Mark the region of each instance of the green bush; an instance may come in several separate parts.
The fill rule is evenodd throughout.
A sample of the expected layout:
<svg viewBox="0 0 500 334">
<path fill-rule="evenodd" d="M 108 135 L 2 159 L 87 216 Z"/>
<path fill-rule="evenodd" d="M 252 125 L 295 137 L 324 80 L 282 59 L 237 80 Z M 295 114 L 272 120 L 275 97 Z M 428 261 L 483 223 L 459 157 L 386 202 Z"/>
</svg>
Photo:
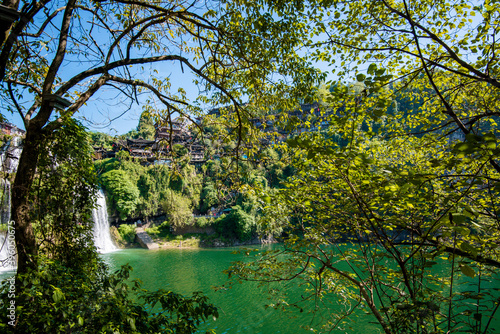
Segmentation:
<svg viewBox="0 0 500 334">
<path fill-rule="evenodd" d="M 119 233 L 120 233 L 121 237 L 129 243 L 133 243 L 135 238 L 136 233 L 135 230 L 135 225 L 121 224 L 118 229 Z"/>
<path fill-rule="evenodd" d="M 189 205 L 191 201 L 189 199 L 174 191 L 170 190 L 167 194 L 166 198 L 161 203 L 163 210 L 168 217 L 168 221 L 175 226 L 180 227 L 193 224 L 193 216 L 192 211 Z"/>
<path fill-rule="evenodd" d="M 153 226 L 155 227 L 146 228 L 145 231 L 150 237 L 154 238 L 158 238 L 158 237 L 160 233 L 159 226 Z"/>
<path fill-rule="evenodd" d="M 115 155 L 117 159 L 121 161 L 124 160 L 129 160 L 130 158 L 131 157 L 129 152 L 123 150 L 118 152 L 117 151 L 116 155 Z"/>
<path fill-rule="evenodd" d="M 160 236 L 164 235 L 165 236 L 170 234 L 170 222 L 166 221 L 163 222 L 163 223 L 159 225 L 160 235 Z"/>
<path fill-rule="evenodd" d="M 204 186 L 202 191 L 201 194 L 201 201 L 200 210 L 202 213 L 206 213 L 210 208 L 218 204 L 219 200 L 217 192 L 213 184 L 214 183 L 209 183 Z"/>
<path fill-rule="evenodd" d="M 24 288 L 16 291 L 15 306 L 26 305 L 26 307 L 16 307 L 15 316 L 16 324 L 15 328 L 7 323 L 10 319 L 9 303 L 0 303 L 0 333 L 76 333 L 85 334 L 104 333 L 143 334 L 162 333 L 184 333 L 189 334 L 197 332 L 197 324 L 218 316 L 218 311 L 201 292 L 196 292 L 189 296 L 185 297 L 167 290 L 161 290 L 150 292 L 142 288 L 139 282 L 129 280 L 131 268 L 127 264 L 113 274 L 108 274 L 108 269 L 100 258 L 90 263 L 78 263 L 81 268 L 69 268 L 57 261 L 45 259 L 38 269 L 17 277 Z M 9 281 L 4 281 L 0 286 L 0 300 L 5 301 L 12 300 Z"/>
<path fill-rule="evenodd" d="M 158 238 L 164 238 L 170 235 L 170 223 L 167 221 L 165 221 L 159 225 L 150 228 L 146 228 L 145 230 L 151 237 Z"/>
<path fill-rule="evenodd" d="M 212 225 L 212 220 L 208 219 L 204 217 L 200 217 L 195 220 L 195 226 L 201 228 L 208 227 Z"/>
<path fill-rule="evenodd" d="M 238 205 L 232 207 L 231 212 L 227 215 L 223 215 L 217 219 L 214 224 L 215 230 L 218 234 L 226 238 L 231 239 L 237 239 L 241 241 L 246 241 L 251 239 L 253 234 L 256 229 L 256 225 L 254 217 L 246 212 Z"/>
</svg>

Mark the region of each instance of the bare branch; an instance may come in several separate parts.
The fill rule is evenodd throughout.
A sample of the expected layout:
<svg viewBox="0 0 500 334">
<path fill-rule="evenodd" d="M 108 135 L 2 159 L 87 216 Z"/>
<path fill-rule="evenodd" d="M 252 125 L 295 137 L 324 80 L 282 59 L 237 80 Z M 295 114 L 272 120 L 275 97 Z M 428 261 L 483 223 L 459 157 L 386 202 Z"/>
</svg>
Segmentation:
<svg viewBox="0 0 500 334">
<path fill-rule="evenodd" d="M 61 64 L 65 56 L 68 36 L 74 7 L 76 0 L 69 0 L 69 1 L 65 9 L 63 20 L 61 27 L 59 38 L 58 48 L 52 62 L 46 75 L 42 91 L 44 95 L 45 94 L 50 94 L 58 71 Z"/>
<path fill-rule="evenodd" d="M 40 37 L 43 32 L 48 24 L 52 21 L 53 18 L 57 16 L 58 13 L 66 9 L 66 6 L 64 6 L 57 9 L 49 15 L 40 28 L 38 32 L 34 34 L 30 33 L 23 33 L 19 36 L 21 36 L 36 37 L 34 38 Z"/>
</svg>

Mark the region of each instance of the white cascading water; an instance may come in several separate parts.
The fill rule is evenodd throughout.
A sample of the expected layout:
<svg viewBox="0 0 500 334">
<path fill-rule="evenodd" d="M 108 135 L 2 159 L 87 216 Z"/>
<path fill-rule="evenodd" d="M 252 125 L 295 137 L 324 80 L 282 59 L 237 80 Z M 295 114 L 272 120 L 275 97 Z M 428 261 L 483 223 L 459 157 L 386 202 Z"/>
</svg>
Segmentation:
<svg viewBox="0 0 500 334">
<path fill-rule="evenodd" d="M 6 179 L 1 179 L 0 182 L 1 191 L 2 191 L 1 195 L 1 199 L 0 214 L 1 224 L 6 224 L 10 221 L 11 213 L 11 183 Z"/>
<path fill-rule="evenodd" d="M 4 146 L 0 152 L 0 164 L 3 171 L 10 174 L 16 172 L 19 163 L 19 159 L 22 152 L 22 148 L 21 144 L 22 138 L 18 136 L 13 136 Z"/>
<path fill-rule="evenodd" d="M 16 269 L 16 263 L 15 252 L 14 239 L 12 236 L 9 240 L 7 237 L 8 230 L 5 232 L 0 232 L 0 272 L 5 271 L 12 271 Z M 3 179 L 0 180 L 1 194 L 1 199 L 0 214 L 1 224 L 5 224 L 5 226 L 9 226 L 8 223 L 10 221 L 11 213 L 10 209 L 11 203 L 11 183 L 7 180 Z M 11 234 L 13 231 L 11 229 Z"/>
<path fill-rule="evenodd" d="M 11 271 L 16 270 L 17 266 L 16 259 L 15 240 L 13 234 L 13 229 L 10 230 L 11 234 L 9 238 L 9 222 L 11 217 L 11 183 L 6 179 L 2 179 L 0 182 L 1 191 L 0 208 L 0 216 L 1 224 L 7 227 L 7 232 L 0 232 L 0 271 Z M 19 159 L 22 151 L 21 142 L 21 137 L 17 136 L 13 136 L 2 148 L 0 151 L 0 170 L 8 174 L 16 172 L 19 163 Z M 15 228 L 15 224 L 10 226 Z"/>
<path fill-rule="evenodd" d="M 99 253 L 104 253 L 111 252 L 117 250 L 117 247 L 113 243 L 111 238 L 110 229 L 110 225 L 108 219 L 107 209 L 105 195 L 101 189 L 97 194 L 97 208 L 94 208 L 92 212 L 94 224 L 93 232 L 94 238 L 94 243 Z"/>
</svg>

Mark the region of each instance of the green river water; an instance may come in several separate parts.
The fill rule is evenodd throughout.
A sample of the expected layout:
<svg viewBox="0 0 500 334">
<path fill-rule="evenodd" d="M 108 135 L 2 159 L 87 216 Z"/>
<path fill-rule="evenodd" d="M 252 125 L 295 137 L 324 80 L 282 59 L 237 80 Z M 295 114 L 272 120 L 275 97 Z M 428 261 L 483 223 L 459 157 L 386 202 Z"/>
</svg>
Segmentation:
<svg viewBox="0 0 500 334">
<path fill-rule="evenodd" d="M 304 312 L 285 313 L 264 306 L 270 303 L 266 289 L 250 282 L 235 285 L 230 289 L 219 291 L 214 291 L 213 287 L 223 285 L 227 280 L 227 276 L 221 272 L 230 266 L 231 262 L 243 259 L 243 254 L 231 254 L 238 248 L 218 248 L 216 249 L 170 249 L 151 251 L 140 249 L 129 249 L 101 255 L 112 269 L 117 269 L 122 265 L 128 263 L 134 268 L 131 278 L 139 278 L 146 289 L 153 290 L 161 288 L 184 294 L 189 294 L 194 291 L 203 291 L 219 309 L 219 318 L 215 321 L 211 321 L 200 328 L 202 333 L 204 329 L 215 329 L 217 333 L 273 334 L 278 333 L 289 334 L 312 333 L 299 326 L 315 322 L 311 315 Z M 375 319 L 370 316 L 363 314 L 354 321 L 348 324 L 347 333 L 379 333 L 378 326 L 369 323 Z M 293 286 L 288 289 L 292 298 L 300 298 L 300 293 L 297 287 Z"/>
<path fill-rule="evenodd" d="M 131 278 L 143 281 L 143 287 L 151 291 L 161 288 L 189 296 L 194 291 L 203 291 L 219 309 L 219 318 L 215 321 L 211 320 L 200 327 L 199 333 L 204 333 L 208 329 L 214 329 L 219 334 L 274 334 L 278 333 L 291 334 L 312 333 L 300 327 L 304 325 L 317 323 L 319 319 L 312 317 L 305 309 L 302 313 L 297 310 L 291 313 L 285 313 L 264 306 L 270 303 L 268 289 L 251 282 L 236 284 L 230 289 L 214 291 L 213 287 L 222 285 L 227 282 L 227 276 L 223 272 L 234 261 L 242 260 L 245 255 L 233 253 L 243 248 L 217 248 L 213 249 L 166 249 L 160 250 L 128 249 L 100 255 L 113 271 L 128 263 L 133 267 Z M 381 332 L 379 325 L 373 323 L 374 317 L 360 310 L 355 317 L 351 318 L 338 333 L 365 333 L 376 334 Z M 301 298 L 304 288 L 294 284 L 284 288 L 291 300 L 295 301 Z M 471 286 L 464 275 L 457 275 L 456 289 L 463 291 L 471 290 Z M 496 315 L 489 328 L 491 333 L 500 333 L 500 315 Z M 443 274 L 448 271 L 448 261 L 444 261 L 433 270 L 433 275 Z M 455 305 L 455 311 L 461 312 L 471 306 L 471 299 Z M 483 289 L 488 286 L 495 289 L 498 279 L 483 285 Z M 0 280 L 10 277 L 13 273 L 1 272 Z M 263 250 L 267 247 L 280 247 L 278 246 L 251 246 Z M 321 310 L 328 314 L 336 309 Z M 484 314 L 491 314 L 492 309 L 484 310 Z M 498 297 L 500 288 L 493 294 Z"/>
</svg>

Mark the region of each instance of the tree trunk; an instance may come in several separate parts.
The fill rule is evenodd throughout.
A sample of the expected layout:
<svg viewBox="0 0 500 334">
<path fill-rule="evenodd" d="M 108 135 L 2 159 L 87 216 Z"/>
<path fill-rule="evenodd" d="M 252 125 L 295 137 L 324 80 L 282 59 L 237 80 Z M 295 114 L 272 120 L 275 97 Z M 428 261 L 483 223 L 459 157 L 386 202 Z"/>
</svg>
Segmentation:
<svg viewBox="0 0 500 334">
<path fill-rule="evenodd" d="M 30 217 L 30 210 L 29 195 L 36 171 L 36 168 L 39 156 L 39 146 L 42 139 L 41 133 L 41 129 L 33 127 L 29 127 L 26 132 L 26 136 L 16 175 L 12 189 L 12 198 L 11 205 L 12 219 L 15 223 L 15 230 L 16 244 L 18 259 L 18 265 L 17 274 L 25 274 L 30 269 L 36 268 L 36 258 L 38 251 L 32 224 Z"/>
</svg>

